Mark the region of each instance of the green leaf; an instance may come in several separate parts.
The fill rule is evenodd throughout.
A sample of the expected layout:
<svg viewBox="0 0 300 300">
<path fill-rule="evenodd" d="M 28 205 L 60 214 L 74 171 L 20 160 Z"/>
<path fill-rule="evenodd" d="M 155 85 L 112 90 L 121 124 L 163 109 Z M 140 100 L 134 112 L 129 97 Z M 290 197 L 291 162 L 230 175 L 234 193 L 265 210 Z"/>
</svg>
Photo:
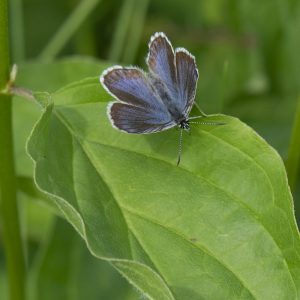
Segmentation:
<svg viewBox="0 0 300 300">
<path fill-rule="evenodd" d="M 47 92 L 34 92 L 33 95 L 34 99 L 41 105 L 41 107 L 45 108 L 47 106 L 51 103 L 51 95 Z"/>
<path fill-rule="evenodd" d="M 226 122 L 225 126 L 193 126 L 190 136 L 184 134 L 182 163 L 176 168 L 178 133 L 175 129 L 153 135 L 128 135 L 113 129 L 106 115 L 107 101 L 111 99 L 103 90 L 95 77 L 75 83 L 52 94 L 53 104 L 49 105 L 34 129 L 28 143 L 28 151 L 35 163 L 35 179 L 40 189 L 46 192 L 60 208 L 68 220 L 86 241 L 89 249 L 95 256 L 109 261 L 134 285 L 149 299 L 181 299 L 185 300 L 212 299 L 300 299 L 300 242 L 294 216 L 292 200 L 282 160 L 270 146 L 250 128 L 235 118 L 221 115 L 210 116 L 215 120 Z"/>
<path fill-rule="evenodd" d="M 37 91 L 45 91 L 52 92 L 63 86 L 82 79 L 86 77 L 95 76 L 99 74 L 107 66 L 99 61 L 89 58 L 77 56 L 63 59 L 53 62 L 44 62 L 34 61 L 21 64 L 18 71 L 16 85 Z M 34 124 L 38 119 L 41 113 L 41 107 L 20 97 L 14 97 L 13 106 L 13 118 L 15 153 L 17 174 L 23 176 L 32 177 L 32 163 L 25 152 L 25 143 Z M 44 92 L 37 92 L 33 94 L 42 107 L 47 105 L 51 100 L 48 93 Z"/>
</svg>

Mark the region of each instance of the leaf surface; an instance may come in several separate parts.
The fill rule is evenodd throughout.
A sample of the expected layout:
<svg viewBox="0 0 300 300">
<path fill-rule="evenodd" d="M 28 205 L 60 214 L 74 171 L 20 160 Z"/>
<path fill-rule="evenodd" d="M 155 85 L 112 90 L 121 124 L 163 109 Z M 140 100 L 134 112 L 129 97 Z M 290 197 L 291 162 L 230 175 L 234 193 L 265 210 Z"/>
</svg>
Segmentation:
<svg viewBox="0 0 300 300">
<path fill-rule="evenodd" d="M 28 144 L 28 151 L 35 163 L 35 179 L 40 189 L 50 195 L 69 221 L 86 241 L 90 250 L 95 256 L 108 260 L 139 290 L 149 299 L 195 299 L 300 299 L 300 249 L 299 234 L 295 222 L 292 200 L 283 164 L 278 154 L 250 128 L 237 119 L 222 115 L 211 116 L 210 120 L 226 122 L 225 126 L 193 126 L 190 135 L 184 135 L 182 163 L 176 168 L 178 133 L 175 129 L 151 135 L 130 135 L 119 132 L 112 128 L 106 115 L 107 101 L 112 100 L 99 85 L 98 78 L 89 78 L 70 85 L 52 94 L 53 103 L 48 106 L 33 131 Z"/>
</svg>

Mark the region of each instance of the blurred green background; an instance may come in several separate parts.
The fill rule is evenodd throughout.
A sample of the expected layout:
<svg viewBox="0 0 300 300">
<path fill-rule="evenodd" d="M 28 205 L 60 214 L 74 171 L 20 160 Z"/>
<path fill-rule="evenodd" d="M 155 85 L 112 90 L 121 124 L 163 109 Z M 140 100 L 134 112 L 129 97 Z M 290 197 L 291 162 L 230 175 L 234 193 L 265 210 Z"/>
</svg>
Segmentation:
<svg viewBox="0 0 300 300">
<path fill-rule="evenodd" d="M 105 60 L 107 64 L 139 65 L 144 68 L 149 38 L 156 30 L 165 32 L 175 47 L 184 47 L 196 56 L 200 76 L 196 100 L 205 113 L 224 113 L 238 117 L 252 127 L 278 151 L 285 161 L 288 156 L 290 138 L 300 92 L 300 0 L 124 0 L 90 0 L 74 1 L 10 0 L 10 23 L 12 62 L 17 62 L 20 70 L 17 81 L 19 85 L 37 90 L 53 91 L 72 81 L 91 76 L 99 75 L 98 60 Z M 49 206 L 49 201 L 35 189 L 32 178 L 32 164 L 25 152 L 26 139 L 40 112 L 39 108 L 16 97 L 14 101 L 14 135 L 22 229 L 27 256 L 29 299 L 130 299 L 139 299 L 139 295 L 123 278 L 107 264 L 92 257 L 76 232 L 57 215 L 57 211 Z M 0 299 L 6 299 L 6 282 L 3 246 L 0 238 Z M 300 221 L 300 180 L 296 180 L 294 192 L 296 214 Z"/>
<path fill-rule="evenodd" d="M 78 29 L 56 56 L 58 58 L 73 55 L 84 55 L 125 64 L 136 64 L 145 68 L 144 59 L 147 53 L 147 46 L 150 36 L 157 31 L 164 31 L 172 42 L 174 47 L 179 46 L 185 47 L 196 56 L 200 75 L 198 86 L 197 101 L 206 113 L 224 112 L 239 117 L 253 127 L 264 137 L 285 157 L 287 152 L 290 131 L 300 87 L 300 61 L 299 57 L 300 41 L 300 2 L 296 0 L 251 0 L 190 0 L 186 1 L 176 0 L 101 0 L 88 0 L 83 2 L 95 3 L 91 12 L 80 25 Z M 80 1 L 59 1 L 23 0 L 24 25 L 24 44 L 20 60 L 49 59 L 53 58 L 51 51 L 46 46 Z M 11 28 L 16 27 L 14 16 L 11 15 Z M 10 1 L 17 2 L 22 0 Z"/>
</svg>

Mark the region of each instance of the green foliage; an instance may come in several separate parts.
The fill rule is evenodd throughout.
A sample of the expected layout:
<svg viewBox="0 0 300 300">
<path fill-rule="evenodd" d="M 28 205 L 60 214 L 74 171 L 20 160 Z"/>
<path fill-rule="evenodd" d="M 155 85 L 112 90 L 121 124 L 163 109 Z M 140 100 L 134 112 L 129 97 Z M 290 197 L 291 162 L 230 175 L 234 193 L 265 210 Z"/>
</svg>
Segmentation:
<svg viewBox="0 0 300 300">
<path fill-rule="evenodd" d="M 295 201 L 296 215 L 300 213 L 300 190 L 298 125 L 299 115 L 294 116 L 300 92 L 299 36 L 300 2 L 293 0 L 264 1 L 252 0 L 190 0 L 128 0 L 54 1 L 42 3 L 32 0 L 13 0 L 10 6 L 10 30 L 12 62 L 20 62 L 16 85 L 32 90 L 37 103 L 15 96 L 13 100 L 13 130 L 17 191 L 21 216 L 21 224 L 27 259 L 28 299 L 89 299 L 126 300 L 145 299 L 300 299 L 299 234 L 295 222 L 293 205 L 283 164 L 276 151 L 243 122 L 248 124 L 279 152 L 286 164 Z M 156 31 L 165 31 L 175 47 L 183 46 L 195 55 L 200 73 L 196 100 L 205 113 L 222 113 L 235 116 L 243 121 L 223 115 L 212 115 L 210 119 L 225 121 L 227 125 L 218 127 L 194 126 L 190 135 L 184 135 L 182 163 L 176 168 L 178 134 L 175 129 L 152 135 L 133 136 L 120 133 L 112 129 L 105 112 L 107 103 L 111 98 L 100 86 L 98 77 L 102 70 L 114 63 L 95 60 L 90 57 L 110 58 L 118 63 L 143 65 L 150 35 Z M 5 245 L 0 243 L 0 298 L 7 299 L 7 276 L 3 249 Z M 8 60 L 7 43 L 0 43 L 1 63 Z M 0 63 L 0 71 L 5 83 L 9 67 Z M 77 56 L 46 62 L 42 60 L 71 54 Z M 30 135 L 28 150 L 34 160 L 34 164 L 24 149 Z M 17 224 L 19 219 L 7 218 L 13 224 Z M 91 55 L 85 59 L 77 54 Z M 8 37 L 0 33 L 0 40 Z M 4 228 L 0 228 L 1 241 Z M 0 0 L 0 6 L 7 1 Z"/>
<path fill-rule="evenodd" d="M 53 299 L 54 294 L 57 299 L 103 299 L 130 300 L 137 299 L 136 294 L 129 288 L 127 284 L 106 262 L 102 262 L 90 255 L 83 242 L 73 228 L 63 220 L 58 217 L 49 235 L 49 239 L 42 249 L 40 258 L 36 265 L 36 278 L 34 294 L 35 299 Z"/>
<path fill-rule="evenodd" d="M 292 201 L 283 164 L 277 153 L 261 138 L 247 126 L 235 118 L 220 115 L 210 116 L 214 120 L 220 120 L 227 125 L 215 127 L 204 126 L 192 128 L 191 136 L 184 136 L 184 154 L 181 166 L 176 168 L 177 143 L 178 133 L 175 129 L 159 134 L 139 136 L 126 135 L 113 129 L 106 116 L 106 104 L 111 98 L 101 87 L 97 79 L 89 78 L 66 86 L 51 95 L 52 103 L 48 105 L 32 133 L 28 145 L 28 151 L 35 163 L 35 179 L 40 189 L 47 193 L 86 242 L 90 250 L 95 256 L 109 261 L 139 290 L 150 299 L 234 299 L 268 299 L 296 299 L 300 284 L 299 236 L 294 219 Z"/>
</svg>

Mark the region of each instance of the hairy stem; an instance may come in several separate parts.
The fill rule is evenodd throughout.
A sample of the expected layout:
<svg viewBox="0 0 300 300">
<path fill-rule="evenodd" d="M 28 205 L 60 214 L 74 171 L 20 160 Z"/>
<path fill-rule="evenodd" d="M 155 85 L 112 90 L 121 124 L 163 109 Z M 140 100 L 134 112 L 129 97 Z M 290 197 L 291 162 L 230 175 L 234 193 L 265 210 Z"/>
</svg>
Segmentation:
<svg viewBox="0 0 300 300">
<path fill-rule="evenodd" d="M 20 225 L 19 218 L 16 195 L 16 179 L 14 167 L 13 142 L 12 125 L 12 100 L 11 96 L 0 92 L 0 207 L 2 231 L 9 285 L 10 299 L 15 300 L 20 300 L 25 299 L 25 264 L 20 229 Z M 8 33 L 8 25 L 7 0 L 0 0 L 0 87 L 0 91 L 4 90 L 9 80 L 9 56 Z"/>
</svg>

